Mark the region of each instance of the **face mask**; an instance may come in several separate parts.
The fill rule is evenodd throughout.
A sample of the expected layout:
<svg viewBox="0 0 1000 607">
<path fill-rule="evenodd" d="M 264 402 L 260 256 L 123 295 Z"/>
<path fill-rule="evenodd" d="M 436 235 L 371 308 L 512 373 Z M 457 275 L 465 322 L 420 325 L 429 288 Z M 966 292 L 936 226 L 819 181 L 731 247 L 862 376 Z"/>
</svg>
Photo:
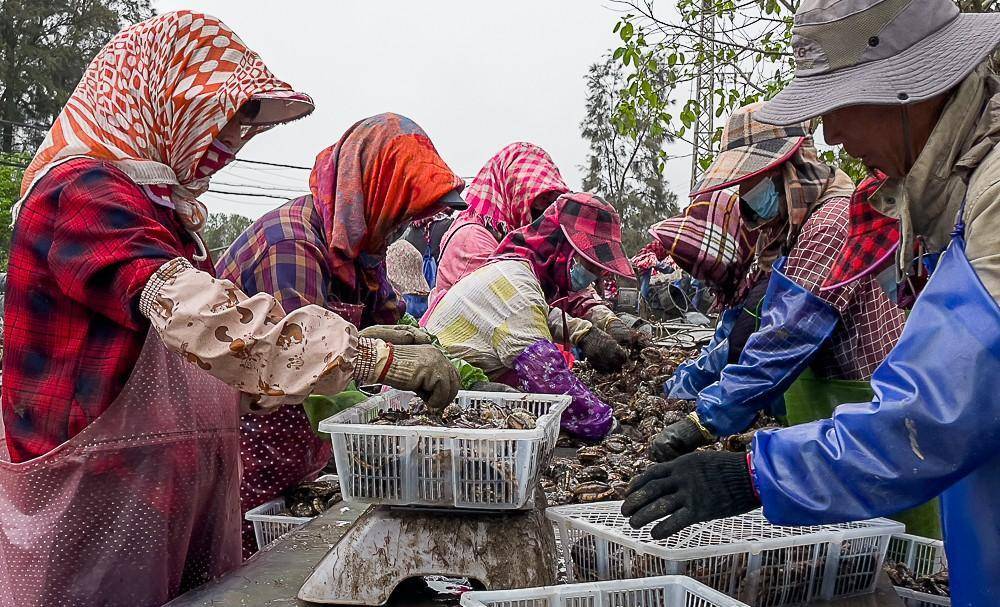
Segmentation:
<svg viewBox="0 0 1000 607">
<path fill-rule="evenodd" d="M 598 276 L 589 271 L 582 263 L 575 260 L 570 270 L 570 287 L 573 292 L 582 291 L 591 285 L 597 280 Z"/>
<path fill-rule="evenodd" d="M 898 290 L 896 266 L 893 264 L 878 274 L 876 278 L 880 286 L 890 301 L 894 303 L 898 302 Z"/>
<path fill-rule="evenodd" d="M 206 151 L 199 163 L 196 169 L 196 176 L 199 178 L 207 178 L 220 170 L 232 162 L 236 158 L 236 154 L 226 146 L 217 140 L 215 140 Z"/>
<path fill-rule="evenodd" d="M 780 197 L 775 185 L 773 179 L 768 178 L 763 180 L 756 185 L 742 197 L 744 201 L 754 212 L 761 220 L 766 221 L 774 218 L 778 212 L 778 204 Z"/>
</svg>

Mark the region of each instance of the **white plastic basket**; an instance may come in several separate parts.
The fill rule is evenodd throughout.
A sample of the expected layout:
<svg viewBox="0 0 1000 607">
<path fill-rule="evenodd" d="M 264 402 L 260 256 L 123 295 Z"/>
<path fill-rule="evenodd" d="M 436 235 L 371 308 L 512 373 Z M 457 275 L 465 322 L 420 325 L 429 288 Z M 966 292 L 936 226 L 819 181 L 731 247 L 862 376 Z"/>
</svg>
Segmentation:
<svg viewBox="0 0 1000 607">
<path fill-rule="evenodd" d="M 547 516 L 558 527 L 569 581 L 585 581 L 634 578 L 670 574 L 690 576 L 721 592 L 758 607 L 772 607 L 803 604 L 816 599 L 829 599 L 873 592 L 880 572 L 890 536 L 903 530 L 903 525 L 884 519 L 834 525 L 783 527 L 769 524 L 759 510 L 743 515 L 692 526 L 665 540 L 653 540 L 649 534 L 652 524 L 636 531 L 620 513 L 621 502 L 605 502 L 593 504 L 562 506 L 547 509 Z"/>
<path fill-rule="evenodd" d="M 254 531 L 259 551 L 291 531 L 303 526 L 315 517 L 296 517 L 285 513 L 285 501 L 283 496 L 263 504 L 246 512 L 244 519 L 253 523 Z M 320 481 L 332 481 L 337 479 L 337 475 L 322 475 L 315 480 Z"/>
<path fill-rule="evenodd" d="M 506 410 L 522 407 L 537 416 L 536 427 L 524 430 L 470 429 L 411 426 L 374 425 L 369 423 L 386 409 L 407 409 L 414 393 L 390 390 L 321 422 L 318 429 L 330 434 L 343 497 L 348 502 L 394 505 L 416 505 L 479 509 L 519 509 L 531 507 L 539 475 L 558 439 L 561 414 L 570 405 L 571 397 L 562 395 L 460 391 L 454 403 L 464 408 L 485 404 L 495 404 Z"/>
<path fill-rule="evenodd" d="M 748 607 L 744 604 L 688 577 L 680 576 L 661 576 L 644 579 L 576 584 L 501 591 L 478 591 L 463 593 L 460 604 L 464 607 L 718 607 Z"/>
<path fill-rule="evenodd" d="M 903 563 L 917 576 L 934 575 L 947 567 L 947 560 L 943 542 L 910 534 L 901 533 L 893 535 L 890 539 L 886 560 L 890 562 Z M 907 607 L 924 607 L 951 606 L 951 597 L 938 596 L 900 587 L 895 587 L 896 592 L 903 600 Z"/>
</svg>

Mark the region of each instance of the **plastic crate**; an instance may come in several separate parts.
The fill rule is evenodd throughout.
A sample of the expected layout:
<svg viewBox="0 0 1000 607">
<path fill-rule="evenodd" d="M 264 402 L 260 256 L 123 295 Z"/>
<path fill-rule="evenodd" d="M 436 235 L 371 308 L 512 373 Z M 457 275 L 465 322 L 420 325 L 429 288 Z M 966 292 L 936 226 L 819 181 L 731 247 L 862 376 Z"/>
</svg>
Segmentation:
<svg viewBox="0 0 1000 607">
<path fill-rule="evenodd" d="M 921 576 L 932 575 L 947 568 L 947 560 L 943 542 L 910 534 L 901 533 L 891 536 L 886 557 L 886 562 L 903 563 L 916 575 Z M 951 606 L 951 597 L 933 595 L 901 587 L 895 587 L 896 592 L 908 607 Z"/>
<path fill-rule="evenodd" d="M 285 513 L 285 501 L 283 497 L 279 497 L 250 510 L 244 516 L 245 520 L 253 523 L 254 531 L 259 551 L 291 531 L 303 526 L 315 517 L 296 517 Z M 337 475 L 322 475 L 315 480 L 320 481 L 330 481 L 337 480 Z"/>
<path fill-rule="evenodd" d="M 464 408 L 494 403 L 504 409 L 524 408 L 537 416 L 536 427 L 524 430 L 471 429 L 369 424 L 385 409 L 407 409 L 415 394 L 390 390 L 321 422 L 318 429 L 330 434 L 343 497 L 346 501 L 390 505 L 416 505 L 478 509 L 521 509 L 531 507 L 538 478 L 558 439 L 561 415 L 571 402 L 571 396 L 460 391 L 454 403 Z"/>
<path fill-rule="evenodd" d="M 692 526 L 665 540 L 654 540 L 648 535 L 653 524 L 635 531 L 620 513 L 621 502 L 605 502 L 595 504 L 562 506 L 547 509 L 547 516 L 558 527 L 569 581 L 587 581 L 634 578 L 670 574 L 690 576 L 721 592 L 758 607 L 772 607 L 804 604 L 816 599 L 829 599 L 872 592 L 877 582 L 891 534 L 903 531 L 903 525 L 884 519 L 834 525 L 783 527 L 769 524 L 759 510 L 743 515 Z"/>
<path fill-rule="evenodd" d="M 462 607 L 689 607 L 748 607 L 744 604 L 688 577 L 680 576 L 661 576 L 643 579 L 542 587 L 516 590 L 467 592 L 461 596 Z"/>
</svg>

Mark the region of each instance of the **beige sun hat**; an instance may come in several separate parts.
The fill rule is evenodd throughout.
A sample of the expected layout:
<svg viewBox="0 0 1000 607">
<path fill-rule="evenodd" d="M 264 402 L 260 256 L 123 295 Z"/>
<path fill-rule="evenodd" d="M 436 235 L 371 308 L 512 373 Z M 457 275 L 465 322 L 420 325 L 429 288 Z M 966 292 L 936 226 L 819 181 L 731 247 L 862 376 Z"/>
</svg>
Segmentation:
<svg viewBox="0 0 1000 607">
<path fill-rule="evenodd" d="M 756 118 L 762 122 L 778 125 L 799 123 L 843 107 L 862 104 L 905 105 L 929 99 L 956 86 L 1000 44 L 1000 13 L 962 14 L 952 0 L 803 0 L 794 18 L 792 45 L 796 68 L 794 79 L 758 112 Z"/>
</svg>

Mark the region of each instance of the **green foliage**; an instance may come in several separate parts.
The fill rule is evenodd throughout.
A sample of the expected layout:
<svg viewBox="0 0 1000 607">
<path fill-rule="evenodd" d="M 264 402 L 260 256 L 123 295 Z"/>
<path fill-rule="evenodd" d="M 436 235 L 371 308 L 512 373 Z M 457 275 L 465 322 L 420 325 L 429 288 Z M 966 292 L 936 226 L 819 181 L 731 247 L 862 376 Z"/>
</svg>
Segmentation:
<svg viewBox="0 0 1000 607">
<path fill-rule="evenodd" d="M 637 115 L 648 115 L 657 129 L 683 140 L 703 110 L 696 99 L 688 99 L 677 113 L 668 110 L 678 93 L 687 94 L 702 66 L 711 65 L 715 81 L 713 104 L 716 119 L 728 116 L 734 109 L 774 97 L 792 77 L 795 65 L 790 52 L 792 19 L 800 0 L 752 0 L 741 2 L 730 0 L 671 0 L 676 16 L 664 17 L 653 11 L 654 0 L 621 0 L 627 11 L 613 27 L 622 42 L 613 52 L 612 59 L 628 70 L 618 105 L 615 109 L 615 123 L 622 133 L 634 135 L 647 126 L 634 121 Z M 824 159 L 835 164 L 856 179 L 866 174 L 860 163 L 839 150 L 824 153 Z M 1000 8 L 1000 0 L 955 0 L 962 12 L 994 12 Z M 715 33 L 709 37 L 701 35 L 700 26 L 703 18 L 715 18 Z M 719 125 L 713 134 L 713 144 L 719 144 L 722 129 Z M 712 158 L 707 155 L 698 159 L 704 169 L 711 164 Z"/>
<path fill-rule="evenodd" d="M 153 11 L 148 0 L 0 0 L 0 119 L 20 123 L 47 125 L 58 115 L 91 59 L 122 27 L 151 16 Z M 17 131 L 18 126 L 3 121 L 0 125 L 0 151 L 30 151 L 36 146 L 44 135 L 44 130 Z"/>
<path fill-rule="evenodd" d="M 659 122 L 651 117 L 648 108 L 639 105 L 633 113 L 616 113 L 621 104 L 622 90 L 626 83 L 621 66 L 614 58 L 591 66 L 586 77 L 587 89 L 586 115 L 581 125 L 582 136 L 589 142 L 590 150 L 585 167 L 584 189 L 602 196 L 620 212 L 623 223 L 623 241 L 628 252 L 633 254 L 650 240 L 647 231 L 652 223 L 678 213 L 677 198 L 669 189 L 662 172 L 666 157 L 663 146 L 670 140 Z"/>
<path fill-rule="evenodd" d="M 24 170 L 21 166 L 26 166 L 31 158 L 25 154 L 0 154 L 0 271 L 7 272 L 11 238 L 12 208 L 20 196 L 21 181 Z"/>
<path fill-rule="evenodd" d="M 240 235 L 252 224 L 252 220 L 239 214 L 219 213 L 211 213 L 208 218 L 201 234 L 206 247 L 210 251 L 220 252 L 230 246 L 236 238 Z"/>
</svg>

